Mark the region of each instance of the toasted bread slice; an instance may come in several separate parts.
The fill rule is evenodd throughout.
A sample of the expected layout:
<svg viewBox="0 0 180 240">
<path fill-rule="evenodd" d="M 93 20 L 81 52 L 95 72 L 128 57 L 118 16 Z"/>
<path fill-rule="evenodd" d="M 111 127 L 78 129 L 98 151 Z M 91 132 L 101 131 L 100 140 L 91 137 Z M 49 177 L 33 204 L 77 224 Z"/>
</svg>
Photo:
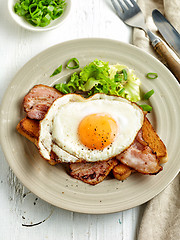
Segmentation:
<svg viewBox="0 0 180 240">
<path fill-rule="evenodd" d="M 142 127 L 143 139 L 147 142 L 149 146 L 156 154 L 160 162 L 160 164 L 166 163 L 168 160 L 167 150 L 164 144 L 158 135 L 149 121 L 145 116 L 143 127 L 142 125 Z"/>
<path fill-rule="evenodd" d="M 132 172 L 131 168 L 121 163 L 118 164 L 118 165 L 114 167 L 112 172 L 113 172 L 114 177 L 119 180 L 122 181 L 129 177 L 130 176 Z"/>
<path fill-rule="evenodd" d="M 39 135 L 39 121 L 37 120 L 30 119 L 27 117 L 23 118 L 18 124 L 16 128 L 19 133 L 23 136 L 25 137 L 32 142 L 37 146 L 38 139 Z M 51 158 L 48 162 L 50 163 L 48 164 L 54 165 L 60 162 L 56 160 L 56 156 L 52 151 Z"/>
<path fill-rule="evenodd" d="M 18 132 L 32 142 L 37 146 L 37 142 L 39 134 L 39 121 L 37 120 L 30 119 L 26 117 L 25 118 L 21 120 L 18 124 L 16 128 Z"/>
</svg>

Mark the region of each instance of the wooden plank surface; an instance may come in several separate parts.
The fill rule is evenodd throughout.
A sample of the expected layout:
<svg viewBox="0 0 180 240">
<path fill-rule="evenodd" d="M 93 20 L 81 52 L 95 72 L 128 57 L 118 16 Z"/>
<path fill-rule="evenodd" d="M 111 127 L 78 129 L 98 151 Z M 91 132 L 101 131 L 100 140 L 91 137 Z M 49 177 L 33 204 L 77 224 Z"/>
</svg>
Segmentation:
<svg viewBox="0 0 180 240">
<path fill-rule="evenodd" d="M 42 240 L 107 240 L 111 239 L 124 240 L 132 240 L 136 239 L 136 235 L 143 208 L 143 206 L 117 213 L 101 215 L 91 215 L 75 213 L 55 207 L 38 198 L 21 184 L 9 167 L 1 150 L 0 151 L 0 213 L 0 239 L 5 240 Z M 4 93 L 16 72 L 29 60 L 34 56 L 43 50 L 55 44 L 69 40 L 78 38 L 97 37 L 108 38 L 118 40 L 125 42 L 131 42 L 131 29 L 123 24 L 114 13 L 110 0 L 73 0 L 72 9 L 70 18 L 59 28 L 49 32 L 32 32 L 24 30 L 15 23 L 8 14 L 7 1 L 0 1 L 0 70 L 0 102 Z M 32 227 L 28 227 L 32 224 L 38 224 Z"/>
</svg>

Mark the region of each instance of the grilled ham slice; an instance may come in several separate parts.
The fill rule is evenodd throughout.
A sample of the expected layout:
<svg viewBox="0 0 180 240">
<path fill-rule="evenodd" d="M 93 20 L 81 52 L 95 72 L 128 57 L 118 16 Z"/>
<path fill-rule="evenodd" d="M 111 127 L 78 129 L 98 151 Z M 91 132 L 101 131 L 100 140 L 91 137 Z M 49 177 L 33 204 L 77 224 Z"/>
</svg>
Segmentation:
<svg viewBox="0 0 180 240">
<path fill-rule="evenodd" d="M 160 166 L 159 161 L 157 157 L 156 153 L 154 153 L 152 149 L 148 146 L 147 142 L 143 139 L 142 134 L 142 128 L 138 133 L 132 145 L 122 153 L 116 157 L 120 162 L 137 171 L 144 174 L 156 174 L 160 171 L 162 170 L 162 166 Z"/>
<path fill-rule="evenodd" d="M 24 103 L 23 101 L 24 107 L 24 109 L 27 114 L 28 117 L 32 119 L 40 120 L 43 119 L 47 111 L 54 101 L 58 98 L 62 96 L 62 93 L 61 93 L 57 90 L 55 88 L 40 84 L 41 85 L 35 85 L 24 98 Z"/>
<path fill-rule="evenodd" d="M 108 161 L 102 161 L 91 163 L 71 163 L 70 166 L 70 175 L 75 178 L 89 184 L 94 185 L 95 185 L 103 181 L 110 172 L 118 163 L 119 162 L 115 159 L 112 159 Z"/>
</svg>

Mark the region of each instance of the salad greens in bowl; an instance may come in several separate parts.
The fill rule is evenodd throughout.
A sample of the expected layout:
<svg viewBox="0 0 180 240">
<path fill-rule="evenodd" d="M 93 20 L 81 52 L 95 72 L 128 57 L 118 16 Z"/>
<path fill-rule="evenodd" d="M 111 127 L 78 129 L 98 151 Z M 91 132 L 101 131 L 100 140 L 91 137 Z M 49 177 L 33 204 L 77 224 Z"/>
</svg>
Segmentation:
<svg viewBox="0 0 180 240">
<path fill-rule="evenodd" d="M 71 0 L 8 0 L 8 6 L 9 12 L 12 17 L 15 21 L 17 23 L 22 27 L 28 30 L 35 31 L 44 31 L 51 30 L 55 28 L 60 26 L 65 20 L 68 16 L 70 12 L 71 6 Z"/>
</svg>

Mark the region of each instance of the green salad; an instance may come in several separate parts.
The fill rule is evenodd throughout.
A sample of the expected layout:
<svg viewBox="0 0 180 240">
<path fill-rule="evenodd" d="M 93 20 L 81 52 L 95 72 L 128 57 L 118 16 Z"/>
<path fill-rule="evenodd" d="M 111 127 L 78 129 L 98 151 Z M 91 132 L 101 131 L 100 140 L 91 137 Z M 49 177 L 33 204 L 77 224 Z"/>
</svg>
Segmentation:
<svg viewBox="0 0 180 240">
<path fill-rule="evenodd" d="M 22 17 L 23 17 L 30 23 L 35 26 L 45 27 L 45 26 L 49 25 L 51 21 L 56 19 L 61 16 L 64 10 L 66 4 L 66 0 L 18 0 L 14 6 L 14 9 L 15 13 Z"/>
<path fill-rule="evenodd" d="M 55 85 L 56 89 L 65 94 L 70 93 L 84 93 L 87 97 L 91 96 L 96 93 L 102 93 L 110 95 L 114 95 L 123 97 L 131 101 L 136 102 L 140 100 L 140 79 L 136 77 L 132 69 L 129 69 L 127 66 L 118 64 L 114 65 L 109 65 L 109 63 L 101 61 L 96 59 L 88 65 L 83 68 L 80 72 L 76 72 L 71 75 L 70 80 L 66 83 L 60 83 Z"/>
</svg>

